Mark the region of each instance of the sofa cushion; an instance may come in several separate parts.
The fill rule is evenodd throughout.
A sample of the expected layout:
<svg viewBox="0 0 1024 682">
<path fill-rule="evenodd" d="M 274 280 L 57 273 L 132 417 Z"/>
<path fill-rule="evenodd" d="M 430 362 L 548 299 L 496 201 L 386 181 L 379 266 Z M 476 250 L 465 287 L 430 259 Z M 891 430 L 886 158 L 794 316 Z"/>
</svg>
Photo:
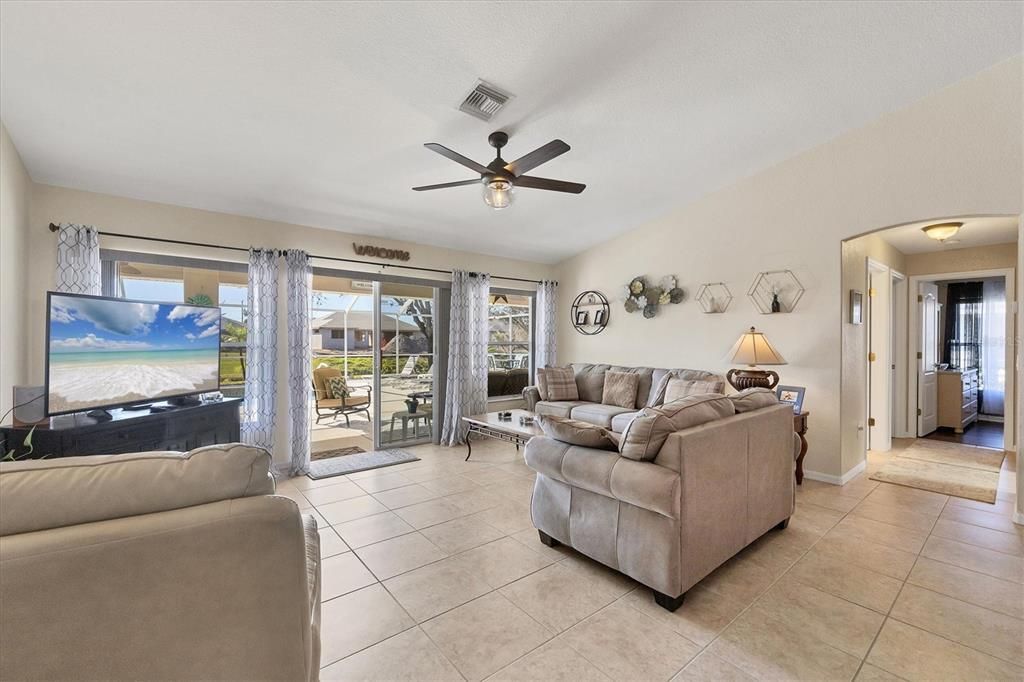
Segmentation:
<svg viewBox="0 0 1024 682">
<path fill-rule="evenodd" d="M 558 401 L 556 402 L 543 400 L 536 403 L 534 412 L 539 415 L 554 416 L 564 418 L 570 418 L 573 409 L 580 406 L 590 404 L 579 401 Z"/>
<path fill-rule="evenodd" d="M 615 416 L 621 413 L 634 411 L 630 408 L 624 408 L 612 405 L 606 405 L 598 403 L 581 403 L 572 408 L 570 416 L 574 419 L 596 425 L 605 428 L 610 428 L 612 420 Z"/>
<path fill-rule="evenodd" d="M 774 392 L 770 389 L 759 387 L 754 387 L 729 396 L 730 399 L 733 403 L 736 413 L 741 413 L 772 406 L 778 404 L 778 400 Z"/>
<path fill-rule="evenodd" d="M 574 363 L 570 365 L 574 372 L 578 391 L 579 399 L 583 401 L 597 403 L 602 402 L 603 389 L 605 380 L 605 374 L 610 366 L 606 364 Z"/>
<path fill-rule="evenodd" d="M 721 388 L 717 382 L 677 378 L 673 377 L 667 383 L 663 403 L 669 403 L 691 395 L 696 395 L 721 392 Z"/>
<path fill-rule="evenodd" d="M 237 443 L 204 447 L 184 453 L 161 452 L 57 458 L 0 463 L 0 532 L 2 536 L 177 509 L 248 496 L 272 494 L 275 488 L 269 451 Z"/>
<path fill-rule="evenodd" d="M 681 379 L 712 382 L 716 384 L 716 389 L 711 392 L 720 393 L 724 392 L 725 380 L 723 376 L 714 373 L 701 370 L 683 369 L 654 369 L 651 392 L 646 406 L 659 406 L 665 402 L 664 397 L 668 382 L 674 379 Z"/>
<path fill-rule="evenodd" d="M 638 375 L 638 398 L 637 407 L 641 407 L 645 406 L 644 397 L 649 395 L 652 385 L 654 368 L 648 367 L 637 367 L 611 366 L 608 371 L 617 372 L 625 372 Z"/>
<path fill-rule="evenodd" d="M 639 412 L 637 411 L 628 411 L 616 415 L 612 418 L 611 425 L 611 431 L 620 434 L 624 432 L 629 423 Z"/>
<path fill-rule="evenodd" d="M 540 420 L 540 426 L 547 436 L 564 443 L 586 447 L 617 451 L 618 447 L 618 440 L 611 437 L 607 429 L 585 422 L 553 416 L 542 416 Z"/>
<path fill-rule="evenodd" d="M 607 405 L 612 405 L 635 410 L 639 384 L 639 375 L 631 373 L 610 371 L 605 374 L 604 389 L 600 403 Z"/>
<path fill-rule="evenodd" d="M 655 408 L 644 408 L 629 424 L 620 439 L 620 455 L 635 460 L 654 460 L 670 433 L 736 414 L 731 400 L 721 395 L 706 395 L 692 396 Z"/>
<path fill-rule="evenodd" d="M 580 400 L 573 370 L 569 367 L 549 367 L 537 370 L 543 400 L 555 402 L 556 401 Z"/>
<path fill-rule="evenodd" d="M 678 518 L 678 497 L 679 474 L 667 468 L 648 463 L 642 463 L 620 457 L 617 453 L 570 445 L 547 437 L 534 437 L 528 444 L 525 451 L 525 462 L 540 475 L 610 498 L 617 499 L 670 518 Z"/>
</svg>

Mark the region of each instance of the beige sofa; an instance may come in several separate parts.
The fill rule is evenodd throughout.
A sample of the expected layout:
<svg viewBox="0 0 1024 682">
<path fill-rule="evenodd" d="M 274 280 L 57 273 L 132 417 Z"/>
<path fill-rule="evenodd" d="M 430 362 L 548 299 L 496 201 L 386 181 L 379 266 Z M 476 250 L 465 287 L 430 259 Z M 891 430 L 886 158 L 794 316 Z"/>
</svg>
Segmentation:
<svg viewBox="0 0 1024 682">
<path fill-rule="evenodd" d="M 275 495 L 270 455 L 264 450 L 236 444 L 203 448 L 187 453 L 146 453 L 0 463 L 0 680 L 50 679 L 156 680 L 161 679 L 316 680 L 319 673 L 320 572 L 317 522 L 301 514 L 292 500 Z"/>
<path fill-rule="evenodd" d="M 686 380 L 707 381 L 719 385 L 718 393 L 725 389 L 725 379 L 721 375 L 701 370 L 618 366 L 606 364 L 574 363 L 570 365 L 574 371 L 579 397 L 578 401 L 549 401 L 542 399 L 538 386 L 528 386 L 521 392 L 527 409 L 538 414 L 568 418 L 586 422 L 620 433 L 641 408 L 659 405 L 657 392 L 662 381 L 667 375 Z M 627 408 L 602 404 L 604 376 L 607 371 L 636 373 L 639 377 L 636 407 Z"/>
<path fill-rule="evenodd" d="M 526 463 L 537 473 L 531 508 L 533 522 L 543 543 L 553 546 L 562 543 L 652 588 L 657 603 L 672 612 L 681 605 L 686 591 L 768 530 L 786 527 L 794 508 L 794 457 L 800 446 L 793 429 L 792 406 L 777 403 L 770 392 L 745 398 L 715 394 L 695 396 L 657 409 L 664 410 L 684 402 L 703 412 L 702 423 L 670 433 L 648 462 L 614 451 L 573 445 L 545 436 L 532 437 L 524 451 Z M 571 418 L 580 420 L 580 406 L 571 408 Z M 713 412 L 701 404 L 711 402 L 717 407 Z M 630 432 L 620 438 L 620 449 L 629 438 Z M 587 417 L 596 412 L 583 410 Z"/>
</svg>

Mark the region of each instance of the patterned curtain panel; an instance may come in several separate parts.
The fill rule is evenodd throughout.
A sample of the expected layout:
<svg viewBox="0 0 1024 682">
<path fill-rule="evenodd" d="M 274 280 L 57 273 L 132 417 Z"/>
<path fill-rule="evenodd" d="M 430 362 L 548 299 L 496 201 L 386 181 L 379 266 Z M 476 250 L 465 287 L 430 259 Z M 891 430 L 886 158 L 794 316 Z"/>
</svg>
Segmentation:
<svg viewBox="0 0 1024 682">
<path fill-rule="evenodd" d="M 249 254 L 247 310 L 245 401 L 243 408 L 242 439 L 244 443 L 271 449 L 273 445 L 276 383 L 278 272 L 278 259 L 276 251 L 251 248 Z"/>
<path fill-rule="evenodd" d="M 537 320 L 536 325 L 535 356 L 535 364 L 537 368 L 556 365 L 557 345 L 556 341 L 557 329 L 556 305 L 557 299 L 557 282 L 544 280 L 540 283 L 537 290 L 536 305 Z"/>
<path fill-rule="evenodd" d="M 454 270 L 452 278 L 448 363 L 441 443 L 450 446 L 465 442 L 467 429 L 462 421 L 461 417 L 485 412 L 487 403 L 488 357 L 487 351 L 489 326 L 488 321 L 489 275 Z"/>
<path fill-rule="evenodd" d="M 56 289 L 61 292 L 100 295 L 102 290 L 101 268 L 98 235 L 97 230 L 92 226 L 73 224 L 60 224 L 57 240 Z"/>
<path fill-rule="evenodd" d="M 290 475 L 294 476 L 308 474 L 310 459 L 310 403 L 311 381 L 311 341 L 310 332 L 312 271 L 307 252 L 291 250 L 286 252 L 287 311 L 289 360 L 288 367 L 290 437 L 289 441 L 291 448 Z"/>
</svg>

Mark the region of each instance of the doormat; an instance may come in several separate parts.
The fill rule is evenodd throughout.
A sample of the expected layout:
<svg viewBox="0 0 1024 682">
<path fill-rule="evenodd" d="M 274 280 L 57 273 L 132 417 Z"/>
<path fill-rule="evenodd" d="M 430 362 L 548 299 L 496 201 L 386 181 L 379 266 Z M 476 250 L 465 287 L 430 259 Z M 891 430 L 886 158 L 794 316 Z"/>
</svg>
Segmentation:
<svg viewBox="0 0 1024 682">
<path fill-rule="evenodd" d="M 311 461 L 314 461 L 350 455 L 366 452 L 360 447 L 352 446 L 350 447 L 346 447 L 327 450 L 311 453 Z"/>
<path fill-rule="evenodd" d="M 351 454 L 351 455 L 311 461 L 310 470 L 307 475 L 310 479 L 317 480 L 410 462 L 419 461 L 419 458 L 403 450 L 394 449 Z"/>
</svg>

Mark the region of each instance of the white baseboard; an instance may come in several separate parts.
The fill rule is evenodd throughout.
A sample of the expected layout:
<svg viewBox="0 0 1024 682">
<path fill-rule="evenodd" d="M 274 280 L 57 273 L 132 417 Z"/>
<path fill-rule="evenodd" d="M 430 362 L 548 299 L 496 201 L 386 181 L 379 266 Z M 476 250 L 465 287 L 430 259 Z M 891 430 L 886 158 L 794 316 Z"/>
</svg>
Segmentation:
<svg viewBox="0 0 1024 682">
<path fill-rule="evenodd" d="M 861 462 L 841 476 L 832 475 L 814 471 L 805 470 L 804 477 L 809 479 L 840 486 L 845 484 L 865 471 L 866 467 L 866 460 L 862 460 Z"/>
<path fill-rule="evenodd" d="M 1024 513 L 1014 510 L 1013 521 L 1016 524 L 1024 526 Z"/>
</svg>

